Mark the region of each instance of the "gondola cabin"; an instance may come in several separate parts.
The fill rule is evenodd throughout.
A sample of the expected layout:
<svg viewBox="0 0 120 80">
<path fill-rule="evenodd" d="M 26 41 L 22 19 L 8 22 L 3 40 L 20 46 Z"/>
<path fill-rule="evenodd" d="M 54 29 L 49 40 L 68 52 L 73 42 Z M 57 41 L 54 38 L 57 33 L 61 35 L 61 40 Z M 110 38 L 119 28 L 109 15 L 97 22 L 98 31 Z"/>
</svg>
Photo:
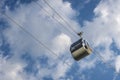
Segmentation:
<svg viewBox="0 0 120 80">
<path fill-rule="evenodd" d="M 80 39 L 71 45 L 70 50 L 71 53 L 74 59 L 78 61 L 79 60 L 83 58 L 92 53 L 92 50 L 89 46 L 88 42 L 84 40 L 82 38 Z"/>
</svg>

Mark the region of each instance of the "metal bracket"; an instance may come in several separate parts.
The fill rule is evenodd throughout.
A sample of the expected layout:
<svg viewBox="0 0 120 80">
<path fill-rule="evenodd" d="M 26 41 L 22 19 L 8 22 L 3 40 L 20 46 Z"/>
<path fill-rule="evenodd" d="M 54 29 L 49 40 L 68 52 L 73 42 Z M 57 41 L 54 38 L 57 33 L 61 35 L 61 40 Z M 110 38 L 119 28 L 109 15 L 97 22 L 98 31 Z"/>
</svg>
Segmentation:
<svg viewBox="0 0 120 80">
<path fill-rule="evenodd" d="M 83 32 L 79 32 L 79 33 L 76 34 L 82 38 Z"/>
</svg>

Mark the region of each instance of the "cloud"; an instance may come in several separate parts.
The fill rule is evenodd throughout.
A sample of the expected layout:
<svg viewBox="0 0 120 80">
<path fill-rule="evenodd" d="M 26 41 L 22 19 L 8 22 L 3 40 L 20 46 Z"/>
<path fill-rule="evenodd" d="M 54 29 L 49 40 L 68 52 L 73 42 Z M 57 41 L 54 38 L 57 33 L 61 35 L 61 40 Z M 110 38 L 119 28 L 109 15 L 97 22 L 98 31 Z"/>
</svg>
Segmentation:
<svg viewBox="0 0 120 80">
<path fill-rule="evenodd" d="M 3 42 L 2 38 L 2 34 L 0 32 L 0 48 L 2 46 Z"/>
<path fill-rule="evenodd" d="M 110 55 L 113 55 L 114 57 L 114 53 L 110 50 L 110 47 L 113 42 L 113 40 L 114 40 L 118 48 L 120 48 L 119 42 L 120 43 L 118 35 L 120 32 L 120 30 L 119 25 L 120 27 L 119 21 L 120 23 L 119 18 L 120 18 L 119 15 L 119 8 L 120 10 L 118 3 L 119 5 L 120 1 L 115 2 L 112 0 L 104 1 L 104 0 L 100 2 L 98 6 L 94 9 L 94 12 L 96 16 L 93 20 L 94 21 L 90 22 L 86 21 L 83 30 L 85 32 L 86 36 L 87 39 L 91 41 L 89 41 L 94 47 L 102 45 L 105 47 L 105 50 L 100 52 L 101 53 L 107 54 L 107 58 L 108 56 L 110 60 Z"/>
<path fill-rule="evenodd" d="M 62 54 L 60 53 L 63 53 L 67 50 L 65 49 L 69 49 L 71 42 L 71 41 L 70 37 L 62 33 L 63 34 L 59 34 L 61 35 L 55 37 L 52 42 L 53 44 L 53 49 L 52 50 L 56 52 L 54 53 L 59 53 L 58 56 Z M 58 48 L 58 46 L 59 46 L 59 47 Z"/>
<path fill-rule="evenodd" d="M 116 72 L 119 73 L 120 71 L 120 55 L 118 55 L 115 62 Z"/>
<path fill-rule="evenodd" d="M 88 60 L 82 60 L 79 65 L 80 65 L 81 71 L 84 70 L 88 69 L 95 68 L 97 60 L 98 59 L 94 58 L 92 60 L 88 58 Z"/>
<path fill-rule="evenodd" d="M 14 11 L 10 11 L 8 7 L 6 10 L 6 14 L 11 17 L 18 23 L 33 35 L 39 40 L 44 43 L 47 47 L 54 51 L 59 56 L 56 56 L 50 52 L 37 42 L 22 30 L 17 25 L 7 18 L 5 18 L 8 22 L 10 27 L 6 29 L 5 30 L 3 34 L 4 34 L 6 40 L 10 45 L 10 53 L 12 53 L 13 54 L 9 61 L 5 60 L 6 61 L 5 65 L 3 62 L 2 66 L 7 66 L 7 69 L 6 67 L 0 72 L 5 73 L 6 73 L 6 75 L 2 74 L 4 75 L 3 79 L 5 78 L 6 80 L 10 79 L 13 80 L 17 77 L 21 80 L 27 80 L 25 79 L 34 80 L 42 80 L 44 77 L 51 76 L 51 78 L 55 79 L 59 79 L 66 76 L 66 73 L 69 68 L 72 64 L 74 62 L 70 60 L 66 60 L 72 55 L 68 55 L 69 47 L 72 42 L 71 36 L 72 38 L 73 36 L 74 35 L 70 35 L 68 31 L 64 28 L 66 25 L 55 13 L 54 11 L 50 9 L 46 4 L 41 1 L 38 1 L 39 4 L 43 6 L 43 8 L 41 8 L 33 2 L 33 3 L 26 5 L 22 5 L 19 7 Z M 54 5 L 55 9 L 58 9 L 58 7 L 62 10 L 62 14 L 66 14 L 64 15 L 65 20 L 72 23 L 71 27 L 72 26 L 77 26 L 75 27 L 73 27 L 77 30 L 79 29 L 78 26 L 79 27 L 78 23 L 71 19 L 71 18 L 75 16 L 75 11 L 70 7 L 70 3 L 67 2 L 63 3 L 62 0 L 57 0 Z M 27 67 L 30 68 L 32 71 L 32 67 L 30 66 L 28 66 L 28 62 L 23 59 L 22 56 L 26 54 L 28 54 L 34 62 L 34 64 L 32 64 L 36 70 L 38 70 L 39 71 L 35 72 L 34 69 L 32 73 L 28 73 L 28 75 L 26 70 L 23 70 Z M 45 59 L 46 65 L 44 68 L 42 67 L 44 63 L 44 61 L 41 65 L 39 62 L 39 58 L 41 58 Z M 51 17 L 51 15 L 55 17 L 56 19 L 61 21 L 64 26 L 63 26 Z M 7 71 L 6 71 L 9 66 L 11 71 L 11 74 L 7 74 Z M 42 9 L 44 9 L 48 10 L 49 13 L 48 14 Z M 65 62 L 69 63 L 69 66 L 65 64 Z M 50 0 L 51 4 L 54 0 Z M 30 58 L 26 57 L 24 58 L 28 59 Z M 46 58 L 43 57 L 46 56 Z M 53 73 L 50 72 L 55 72 Z"/>
<path fill-rule="evenodd" d="M 7 57 L 2 57 L 2 55 L 0 55 L 0 76 L 2 80 L 7 80 L 11 79 L 12 80 L 16 80 L 16 78 L 19 80 L 24 80 L 22 78 L 24 77 L 20 75 L 24 72 L 22 70 L 24 66 L 25 65 L 18 63 L 12 63 L 8 61 L 7 62 Z"/>
<path fill-rule="evenodd" d="M 85 35 L 84 35 L 85 37 L 90 43 L 93 48 L 98 49 L 96 48 L 102 46 L 105 48 L 103 49 L 99 49 L 98 52 L 102 55 L 105 60 L 105 62 L 109 62 L 114 61 L 116 57 L 116 53 L 112 50 L 111 51 L 110 46 L 112 46 L 112 43 L 115 42 L 115 45 L 116 43 L 118 49 L 120 49 L 120 40 L 119 36 L 120 30 L 120 6 L 119 8 L 120 1 L 118 0 L 115 2 L 112 0 L 106 0 L 108 1 L 102 0 L 94 10 L 95 16 L 92 21 L 85 21 L 84 23 L 84 27 L 81 29 L 84 31 Z M 118 67 L 117 70 L 118 72 Z"/>
<path fill-rule="evenodd" d="M 59 80 L 62 76 L 64 78 L 66 75 L 67 69 L 68 71 L 70 67 L 68 66 L 70 65 L 65 64 L 67 63 L 59 62 L 58 66 L 60 67 L 57 67 L 56 71 L 57 70 L 54 74 L 55 75 L 53 75 L 55 80 Z"/>
</svg>

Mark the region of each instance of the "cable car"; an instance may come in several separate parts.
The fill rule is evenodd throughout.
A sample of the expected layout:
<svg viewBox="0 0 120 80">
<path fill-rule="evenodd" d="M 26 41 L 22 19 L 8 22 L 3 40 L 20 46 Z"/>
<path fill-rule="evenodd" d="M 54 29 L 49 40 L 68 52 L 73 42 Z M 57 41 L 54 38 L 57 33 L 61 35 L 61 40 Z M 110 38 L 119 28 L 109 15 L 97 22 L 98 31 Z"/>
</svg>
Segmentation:
<svg viewBox="0 0 120 80">
<path fill-rule="evenodd" d="M 88 42 L 81 37 L 81 38 L 70 46 L 70 51 L 74 59 L 77 61 L 83 58 L 92 53 L 92 50 L 89 45 Z"/>
</svg>

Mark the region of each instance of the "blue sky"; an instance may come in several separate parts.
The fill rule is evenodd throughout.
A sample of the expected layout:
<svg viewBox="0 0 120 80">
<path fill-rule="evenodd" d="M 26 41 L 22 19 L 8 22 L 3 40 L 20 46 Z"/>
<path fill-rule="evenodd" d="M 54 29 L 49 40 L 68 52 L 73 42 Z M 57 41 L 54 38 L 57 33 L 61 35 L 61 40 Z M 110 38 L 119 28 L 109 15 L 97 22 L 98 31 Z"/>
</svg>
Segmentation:
<svg viewBox="0 0 120 80">
<path fill-rule="evenodd" d="M 80 24 L 81 25 L 83 26 L 84 19 L 85 20 L 91 21 L 94 17 L 94 12 L 93 11 L 94 9 L 100 1 L 101 0 L 74 0 L 76 1 L 72 0 L 63 0 L 65 1 L 69 1 L 71 3 L 71 7 L 79 12 L 80 12 L 80 14 L 76 16 L 78 21 Z"/>
<path fill-rule="evenodd" d="M 45 0 L 64 18 L 65 22 L 42 0 L 1 0 L 0 3 L 0 60 L 0 76 L 1 80 L 58 80 L 113 80 L 119 80 L 120 76 L 114 73 L 119 73 L 120 69 L 120 41 L 119 36 L 120 30 L 119 25 L 120 27 L 120 10 L 119 6 L 120 2 L 119 0 L 113 1 L 115 0 L 57 0 Z M 83 31 L 84 33 L 84 37 L 94 49 L 96 49 L 99 53 L 104 59 L 105 63 L 102 62 L 94 53 L 81 60 L 77 62 L 73 59 L 69 50 L 70 45 L 74 42 L 80 38 L 70 29 L 74 29 L 76 32 Z M 47 49 L 20 28 L 16 23 L 17 23 L 30 33 L 36 38 L 48 47 L 50 49 Z M 69 26 L 65 23 L 67 22 L 71 25 Z M 12 20 L 7 17 L 8 15 Z M 52 50 L 55 53 L 51 53 Z M 6 17 L 3 14 L 7 15 Z M 12 22 L 13 19 L 15 22 Z"/>
</svg>

